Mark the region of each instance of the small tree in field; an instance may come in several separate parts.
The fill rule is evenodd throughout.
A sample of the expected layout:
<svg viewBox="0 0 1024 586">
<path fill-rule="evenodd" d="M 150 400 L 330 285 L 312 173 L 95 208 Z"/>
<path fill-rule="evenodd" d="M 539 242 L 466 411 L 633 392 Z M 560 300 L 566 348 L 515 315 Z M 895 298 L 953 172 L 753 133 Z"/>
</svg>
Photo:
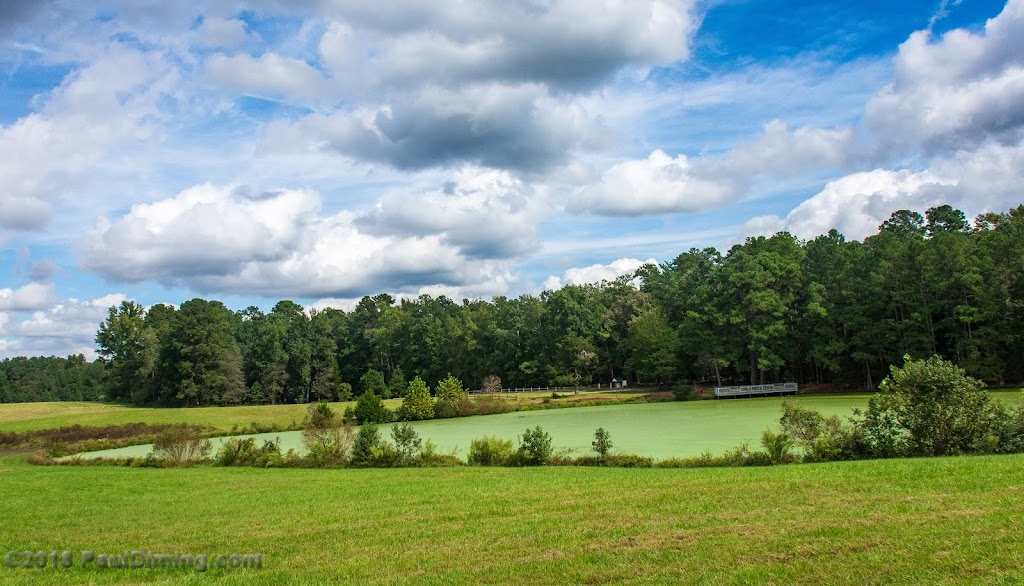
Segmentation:
<svg viewBox="0 0 1024 586">
<path fill-rule="evenodd" d="M 592 448 L 599 456 L 602 460 L 606 459 L 613 445 L 610 439 L 610 435 L 603 427 L 599 427 L 595 432 L 592 444 Z"/>
<path fill-rule="evenodd" d="M 379 396 L 371 392 L 364 392 L 358 399 L 353 413 L 356 419 L 360 424 L 369 423 L 385 423 L 391 420 L 391 413 L 383 404 Z"/>
<path fill-rule="evenodd" d="M 307 451 L 307 461 L 316 466 L 343 466 L 348 462 L 349 454 L 354 438 L 354 434 L 351 424 L 343 424 L 341 417 L 325 403 L 310 404 L 306 426 L 302 432 L 302 441 Z"/>
<path fill-rule="evenodd" d="M 539 426 L 532 429 L 527 429 L 520 438 L 520 445 L 518 450 L 518 454 L 520 461 L 523 465 L 534 466 L 541 466 L 547 464 L 551 457 L 552 453 L 552 437 Z"/>
<path fill-rule="evenodd" d="M 379 429 L 376 425 L 370 423 L 362 426 L 357 434 L 351 449 L 351 464 L 358 467 L 365 467 L 373 464 L 375 457 L 375 452 L 380 450 L 383 443 Z"/>
<path fill-rule="evenodd" d="M 414 463 L 421 448 L 422 441 L 418 434 L 409 423 L 395 424 L 392 428 L 392 437 L 394 441 L 397 452 L 398 465 L 403 466 L 409 466 Z"/>
<path fill-rule="evenodd" d="M 335 385 L 335 398 L 337 401 L 344 402 L 350 401 L 353 395 L 352 390 L 352 385 L 346 382 L 340 382 Z"/>
<path fill-rule="evenodd" d="M 497 375 L 491 374 L 484 379 L 482 386 L 484 391 L 488 393 L 496 393 L 501 391 L 502 387 L 502 381 Z"/>
<path fill-rule="evenodd" d="M 430 394 L 429 389 L 423 380 L 417 376 L 409 383 L 408 388 L 398 412 L 399 418 L 403 420 L 418 420 L 429 419 L 434 416 L 434 401 Z"/>
<path fill-rule="evenodd" d="M 449 373 L 446 378 L 438 382 L 437 389 L 437 401 L 434 407 L 436 416 L 440 418 L 454 417 L 471 414 L 472 406 L 468 394 L 463 388 L 462 382 Z"/>
</svg>

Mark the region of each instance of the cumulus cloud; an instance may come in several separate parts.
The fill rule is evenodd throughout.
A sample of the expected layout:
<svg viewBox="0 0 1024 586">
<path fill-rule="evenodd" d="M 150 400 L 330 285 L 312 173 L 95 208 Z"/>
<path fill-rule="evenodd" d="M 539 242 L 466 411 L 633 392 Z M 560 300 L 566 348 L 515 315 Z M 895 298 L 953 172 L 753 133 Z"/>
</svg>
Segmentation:
<svg viewBox="0 0 1024 586">
<path fill-rule="evenodd" d="M 646 264 L 658 262 L 653 258 L 643 261 L 633 258 L 622 258 L 607 264 L 595 264 L 584 267 L 576 267 L 566 270 L 561 277 L 552 275 L 547 278 L 542 285 L 542 290 L 556 290 L 566 285 L 572 285 L 595 284 L 604 281 L 612 281 L 621 276 L 633 274 L 638 268 Z"/>
<path fill-rule="evenodd" d="M 312 115 L 294 123 L 278 123 L 269 129 L 263 142 L 269 150 L 316 148 L 338 152 L 354 159 L 387 164 L 404 170 L 469 163 L 501 169 L 542 170 L 564 163 L 579 147 L 599 143 L 601 133 L 579 105 L 550 95 L 544 86 L 533 84 L 514 85 L 484 84 L 454 91 L 434 86 L 425 88 L 413 95 L 397 97 L 390 103 L 371 110 Z"/>
<path fill-rule="evenodd" d="M 1021 204 L 1020 186 L 1024 183 L 1024 145 L 1012 146 L 990 144 L 973 152 L 961 151 L 935 160 L 929 168 L 920 172 L 878 169 L 849 175 L 828 183 L 822 191 L 800 204 L 783 218 L 768 216 L 754 218 L 744 226 L 744 231 L 765 234 L 785 229 L 802 238 L 811 238 L 835 228 L 850 238 L 860 239 L 875 233 L 879 225 L 898 209 L 910 209 L 922 212 L 930 207 L 947 203 L 963 210 L 969 218 L 986 211 L 1001 211 Z"/>
<path fill-rule="evenodd" d="M 691 158 L 681 154 L 674 158 L 658 149 L 646 159 L 624 161 L 606 169 L 598 181 L 578 187 L 570 197 L 567 208 L 572 213 L 590 213 L 606 215 L 634 215 L 699 211 L 732 203 L 742 198 L 760 177 L 787 178 L 805 173 L 810 169 L 824 167 L 838 167 L 846 164 L 848 150 L 854 139 L 852 130 L 848 128 L 833 129 L 801 128 L 790 130 L 785 123 L 776 120 L 765 125 L 763 136 L 722 155 Z"/>
<path fill-rule="evenodd" d="M 316 100 L 325 93 L 326 81 L 322 74 L 306 62 L 300 59 L 285 57 L 272 52 L 267 52 L 256 58 L 243 54 L 228 56 L 216 53 L 205 61 L 206 77 L 209 82 L 226 87 L 238 93 L 272 98 L 309 99 Z"/>
<path fill-rule="evenodd" d="M 395 291 L 386 291 L 397 301 L 415 299 L 422 295 L 428 295 L 435 298 L 443 296 L 455 301 L 483 299 L 501 295 L 508 295 L 518 276 L 510 271 L 493 273 L 488 280 L 464 286 L 441 284 L 429 285 L 412 289 L 407 292 Z M 311 304 L 310 308 L 318 311 L 328 308 L 340 309 L 346 311 L 353 311 L 363 297 L 349 297 L 347 298 L 321 298 Z M 382 292 L 377 290 L 374 294 Z"/>
<path fill-rule="evenodd" d="M 35 0 L 31 1 L 21 0 L 0 0 L 0 35 L 7 35 L 24 25 L 33 21 L 42 13 L 48 10 L 54 2 L 50 0 Z"/>
<path fill-rule="evenodd" d="M 908 149 L 921 148 L 927 155 L 960 149 L 972 149 L 989 139 L 1005 144 L 1015 144 L 1021 139 L 1024 126 L 1024 0 L 1010 0 L 1000 14 L 986 23 L 983 31 L 973 32 L 963 29 L 951 30 L 936 40 L 929 30 L 915 32 L 900 47 L 896 57 L 894 78 L 891 84 L 869 101 L 865 110 L 865 125 L 878 143 L 883 155 L 898 154 Z"/>
<path fill-rule="evenodd" d="M 712 178 L 702 178 L 694 173 L 693 163 L 683 154 L 674 159 L 661 150 L 655 150 L 647 159 L 626 161 L 612 166 L 604 172 L 599 182 L 579 188 L 571 196 L 567 208 L 570 212 L 577 213 L 587 212 L 610 215 L 634 215 L 673 212 L 696 211 L 728 202 L 734 199 L 736 191 L 735 186 L 726 181 L 719 181 Z"/>
<path fill-rule="evenodd" d="M 0 320 L 0 357 L 23 355 L 52 355 L 63 356 L 82 353 L 89 359 L 96 358 L 94 338 L 100 323 L 106 318 L 108 309 L 127 299 L 123 294 L 116 293 L 89 300 L 67 299 L 58 303 L 49 302 L 48 306 L 34 311 L 28 318 L 18 321 Z"/>
<path fill-rule="evenodd" d="M 573 0 L 531 1 L 474 0 L 438 10 L 435 2 L 408 0 L 378 4 L 344 0 L 326 5 L 326 16 L 335 22 L 319 44 L 323 60 L 339 78 L 349 77 L 372 89 L 417 86 L 426 82 L 448 86 L 480 82 L 539 82 L 553 87 L 574 88 L 598 83 L 625 66 L 663 64 L 688 58 L 690 37 L 699 23 L 690 13 L 695 3 L 681 0 L 606 0 L 596 3 L 581 3 Z M 367 56 L 361 63 L 351 60 L 351 54 Z"/>
<path fill-rule="evenodd" d="M 809 239 L 835 228 L 848 237 L 860 239 L 875 232 L 877 228 L 894 210 L 908 208 L 923 208 L 947 200 L 956 181 L 939 177 L 929 172 L 892 171 L 879 169 L 872 171 L 852 174 L 828 183 L 821 192 L 800 204 L 783 219 L 770 216 L 753 218 L 743 229 L 755 233 L 766 234 L 785 229 L 799 237 Z"/>
<path fill-rule="evenodd" d="M 320 204 L 318 196 L 310 192 L 289 190 L 252 196 L 241 190 L 234 191 L 206 184 L 187 189 L 173 198 L 149 204 L 137 204 L 124 216 L 113 223 L 102 217 L 90 236 L 83 241 L 84 268 L 112 278 L 133 281 L 151 279 L 168 281 L 212 274 L 236 273 L 245 263 L 283 260 L 298 246 L 306 229 L 313 223 Z"/>
<path fill-rule="evenodd" d="M 284 191 L 252 196 L 241 190 L 204 185 L 189 189 L 170 199 L 134 206 L 126 215 L 113 221 L 101 219 L 94 231 L 82 240 L 83 268 L 113 280 L 133 281 L 152 280 L 173 286 L 182 284 L 200 291 L 244 293 L 270 296 L 347 297 L 388 290 L 407 291 L 433 285 L 467 287 L 492 281 L 507 272 L 504 259 L 500 258 L 501 244 L 493 235 L 449 218 L 436 225 L 427 221 L 411 226 L 410 233 L 382 229 L 378 222 L 393 210 L 388 202 L 365 216 L 346 210 L 327 216 L 319 214 L 319 197 L 314 192 Z M 448 204 L 470 222 L 481 218 L 469 205 L 489 179 L 485 178 L 474 188 L 453 187 L 457 200 Z M 482 205 L 510 205 L 499 193 L 496 201 Z M 418 209 L 430 210 L 432 194 Z"/>
<path fill-rule="evenodd" d="M 148 120 L 158 113 L 157 100 L 171 90 L 177 75 L 161 55 L 114 47 L 101 59 L 73 73 L 47 97 L 41 110 L 20 119 L 8 126 L 0 126 L 0 228 L 39 229 L 46 225 L 53 215 L 52 205 L 64 195 L 64 190 L 112 149 L 122 143 L 143 138 L 150 134 Z"/>
<path fill-rule="evenodd" d="M 371 234 L 424 236 L 441 234 L 445 243 L 458 248 L 466 256 L 472 258 L 507 258 L 529 252 L 539 247 L 536 225 L 550 213 L 541 195 L 536 193 L 534 188 L 507 172 L 471 167 L 457 171 L 452 181 L 439 190 L 422 193 L 396 193 L 383 197 L 374 208 L 360 217 L 356 222 L 360 229 Z"/>
<path fill-rule="evenodd" d="M 50 303 L 54 290 L 53 285 L 33 282 L 16 289 L 8 288 L 0 288 L 0 311 L 6 312 L 19 311 L 30 311 L 39 309 Z"/>
</svg>

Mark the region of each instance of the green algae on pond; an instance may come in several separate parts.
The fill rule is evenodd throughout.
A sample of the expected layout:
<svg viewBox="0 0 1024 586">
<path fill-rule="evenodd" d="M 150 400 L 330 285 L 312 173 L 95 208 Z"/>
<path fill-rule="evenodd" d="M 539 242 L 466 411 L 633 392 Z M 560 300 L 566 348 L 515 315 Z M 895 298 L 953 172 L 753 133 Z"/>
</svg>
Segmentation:
<svg viewBox="0 0 1024 586">
<path fill-rule="evenodd" d="M 703 452 L 718 454 L 747 441 L 753 447 L 758 446 L 761 431 L 767 427 L 777 427 L 783 399 L 775 397 L 732 400 L 633 404 L 523 411 L 494 415 L 412 422 L 420 436 L 435 443 L 440 452 L 454 452 L 465 458 L 471 440 L 488 434 L 515 441 L 526 428 L 540 426 L 552 436 L 555 449 L 573 450 L 577 454 L 589 453 L 595 429 L 602 427 L 610 433 L 614 452 L 625 452 L 658 458 L 697 456 Z M 866 406 L 868 395 L 789 397 L 824 414 L 850 415 L 852 409 Z M 253 437 L 259 440 L 280 440 L 283 451 L 292 448 L 302 452 L 301 431 L 231 436 Z M 88 453 L 81 457 L 141 457 L 151 452 L 150 444 Z M 214 452 L 229 438 L 213 438 Z M 382 425 L 383 436 L 390 437 L 390 425 Z"/>
<path fill-rule="evenodd" d="M 866 408 L 870 394 L 822 395 L 630 404 L 523 411 L 494 415 L 412 422 L 420 436 L 435 443 L 439 451 L 466 457 L 471 440 L 488 434 L 516 441 L 523 431 L 539 425 L 551 435 L 554 449 L 572 450 L 576 455 L 590 453 L 594 430 L 601 426 L 610 433 L 614 452 L 631 453 L 660 459 L 697 456 L 704 452 L 717 455 L 746 441 L 751 448 L 759 449 L 761 432 L 766 428 L 777 429 L 783 401 L 793 401 L 827 415 L 850 416 L 854 408 Z M 259 440 L 280 440 L 283 452 L 291 448 L 302 451 L 301 431 L 243 435 L 230 437 L 253 437 Z M 80 454 L 81 457 L 141 457 L 151 453 L 152 444 Z M 1011 405 L 1021 403 L 1021 392 L 991 392 L 994 397 Z M 227 438 L 212 438 L 214 453 Z M 390 440 L 390 425 L 382 425 L 382 435 Z"/>
</svg>

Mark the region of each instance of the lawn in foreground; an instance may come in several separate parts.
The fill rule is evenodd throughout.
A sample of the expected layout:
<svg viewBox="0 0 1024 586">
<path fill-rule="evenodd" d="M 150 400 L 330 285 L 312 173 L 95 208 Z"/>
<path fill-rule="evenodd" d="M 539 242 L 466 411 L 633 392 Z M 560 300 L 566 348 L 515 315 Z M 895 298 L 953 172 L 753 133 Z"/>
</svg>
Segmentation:
<svg viewBox="0 0 1024 586">
<path fill-rule="evenodd" d="M 210 570 L 203 576 L 191 570 L 0 569 L 3 584 L 66 584 L 209 583 L 243 584 L 318 583 L 458 583 L 547 584 L 578 583 L 866 584 L 1011 583 L 1024 579 L 1020 503 L 1024 493 L 1024 456 L 872 461 L 750 469 L 457 468 L 453 469 L 337 470 L 222 468 L 160 469 L 28 466 L 21 457 L 0 458 L 0 543 L 3 549 L 52 550 L 80 550 L 263 554 L 263 570 Z"/>
<path fill-rule="evenodd" d="M 594 431 L 600 426 L 608 431 L 614 444 L 613 451 L 631 453 L 657 458 L 698 456 L 704 452 L 718 455 L 745 442 L 752 448 L 760 450 L 760 433 L 767 427 L 778 428 L 782 401 L 790 400 L 828 415 L 849 416 L 854 408 L 867 406 L 868 394 L 852 395 L 809 395 L 712 401 L 669 402 L 600 406 L 518 412 L 495 415 L 416 422 L 412 424 L 421 436 L 432 440 L 444 454 L 455 450 L 459 457 L 466 458 L 471 440 L 486 435 L 495 435 L 515 442 L 525 429 L 540 426 L 551 435 L 555 449 L 571 450 L 577 455 L 590 453 Z M 284 450 L 294 448 L 301 451 L 301 431 L 255 435 L 260 440 L 280 440 Z M 92 453 L 85 456 L 126 457 L 141 457 L 151 452 L 151 444 Z M 999 393 L 998 397 L 1011 402 L 1019 397 L 1019 393 Z M 214 450 L 218 449 L 225 438 L 214 438 Z M 383 436 L 389 437 L 389 426 L 383 426 Z"/>
</svg>

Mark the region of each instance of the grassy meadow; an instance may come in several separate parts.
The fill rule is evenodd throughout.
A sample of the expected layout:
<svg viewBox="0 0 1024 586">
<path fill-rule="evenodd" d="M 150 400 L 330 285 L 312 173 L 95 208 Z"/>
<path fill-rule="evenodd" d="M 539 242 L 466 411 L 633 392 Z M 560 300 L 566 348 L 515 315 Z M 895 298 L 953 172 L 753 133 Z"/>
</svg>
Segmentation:
<svg viewBox="0 0 1024 586">
<path fill-rule="evenodd" d="M 30 466 L 19 455 L 0 459 L 0 550 L 73 550 L 76 567 L 65 569 L 0 568 L 0 584 L 272 584 L 395 583 L 590 584 L 610 583 L 823 584 L 940 584 L 1017 583 L 1024 579 L 1024 537 L 1019 528 L 1024 487 L 1024 455 L 856 462 L 733 469 L 478 468 L 355 470 L 267 469 L 202 467 L 183 469 Z M 118 552 L 133 549 L 173 553 L 261 553 L 264 567 L 258 570 L 80 569 L 79 551 Z"/>
<path fill-rule="evenodd" d="M 1024 455 L 866 461 L 757 468 L 651 469 L 564 467 L 523 468 L 279 469 L 200 467 L 163 469 L 102 466 L 31 466 L 23 454 L 0 457 L 0 552 L 71 550 L 75 567 L 28 569 L 0 566 L 1 584 L 332 584 L 336 583 L 643 584 L 1010 584 L 1024 581 L 1024 536 L 1019 529 L 1024 488 Z M 597 424 L 609 429 L 618 450 L 645 453 L 639 446 L 664 445 L 675 455 L 685 452 L 674 433 L 686 430 L 727 449 L 744 440 L 756 441 L 761 429 L 778 421 L 780 398 L 602 406 L 522 412 L 418 423 L 420 434 L 433 438 L 517 434 L 530 425 L 542 425 L 561 443 L 588 442 Z M 0 430 L 43 428 L 55 421 L 62 425 L 140 421 L 124 413 L 143 414 L 148 423 L 207 422 L 217 427 L 302 419 L 303 405 L 196 409 L 140 409 L 103 404 L 0 405 Z M 155 553 L 262 554 L 262 569 L 146 569 L 80 568 L 83 550 L 107 553 L 141 550 Z M 841 415 L 867 402 L 867 395 L 797 397 L 806 406 Z M 1020 392 L 998 392 L 999 400 L 1020 404 Z"/>
<path fill-rule="evenodd" d="M 287 427 L 301 423 L 307 412 L 307 404 L 192 407 L 186 408 L 140 407 L 124 404 L 87 402 L 0 403 L 0 432 L 21 432 L 64 427 L 76 425 L 95 427 L 141 422 L 154 425 L 180 423 L 208 426 L 221 431 L 229 431 L 233 426 L 246 427 L 255 421 L 261 424 Z M 645 395 L 644 391 L 622 392 L 589 392 L 577 397 L 568 396 L 553 401 L 567 403 L 577 400 L 606 401 L 620 401 Z M 549 391 L 498 395 L 516 408 L 541 406 L 544 400 L 552 395 Z M 332 408 L 341 413 L 346 407 L 355 405 L 355 401 L 330 403 Z M 390 409 L 396 409 L 401 403 L 401 399 L 388 399 L 383 402 Z"/>
</svg>

